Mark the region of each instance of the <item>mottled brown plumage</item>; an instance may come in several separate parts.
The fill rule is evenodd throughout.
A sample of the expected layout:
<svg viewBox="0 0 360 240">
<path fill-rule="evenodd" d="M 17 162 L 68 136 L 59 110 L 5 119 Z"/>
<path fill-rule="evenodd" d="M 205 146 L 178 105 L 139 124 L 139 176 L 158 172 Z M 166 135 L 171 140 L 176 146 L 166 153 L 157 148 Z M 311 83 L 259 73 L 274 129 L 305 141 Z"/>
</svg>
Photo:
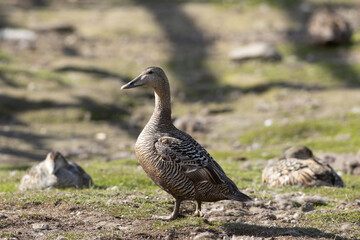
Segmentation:
<svg viewBox="0 0 360 240">
<path fill-rule="evenodd" d="M 283 156 L 281 158 L 271 161 L 263 171 L 262 178 L 263 183 L 272 187 L 281 187 L 287 185 L 312 186 L 331 186 L 344 187 L 345 185 L 340 177 L 331 167 L 328 163 L 314 156 L 312 152 L 309 148 L 302 146 L 294 146 L 285 151 Z"/>
<path fill-rule="evenodd" d="M 138 159 L 144 170 L 153 181 L 159 186 L 174 197 L 176 201 L 173 213 L 167 217 L 161 217 L 161 219 L 175 219 L 178 215 L 180 203 L 184 200 L 196 200 L 196 215 L 201 215 L 201 202 L 206 200 L 210 202 L 227 199 L 242 201 L 247 201 L 252 199 L 240 192 L 235 184 L 229 179 L 221 168 L 204 148 L 199 144 L 189 135 L 179 130 L 172 124 L 171 117 L 170 89 L 168 80 L 163 70 L 157 67 L 150 67 L 133 80 L 122 87 L 122 89 L 135 88 L 133 87 L 144 86 L 153 88 L 155 93 L 155 108 L 153 114 L 138 138 L 135 147 L 135 151 Z"/>
<path fill-rule="evenodd" d="M 42 189 L 53 187 L 57 188 L 76 187 L 76 188 L 83 187 L 88 187 L 94 184 L 93 183 L 91 177 L 79 166 L 77 164 L 67 160 L 58 152 L 49 152 L 45 160 L 36 165 L 29 169 L 23 177 L 19 186 L 19 190 Z"/>
<path fill-rule="evenodd" d="M 334 10 L 329 8 L 323 8 L 315 11 L 311 17 L 307 26 L 307 40 L 310 44 L 315 45 L 336 45 L 347 44 L 350 42 L 353 31 L 348 21 Z"/>
</svg>

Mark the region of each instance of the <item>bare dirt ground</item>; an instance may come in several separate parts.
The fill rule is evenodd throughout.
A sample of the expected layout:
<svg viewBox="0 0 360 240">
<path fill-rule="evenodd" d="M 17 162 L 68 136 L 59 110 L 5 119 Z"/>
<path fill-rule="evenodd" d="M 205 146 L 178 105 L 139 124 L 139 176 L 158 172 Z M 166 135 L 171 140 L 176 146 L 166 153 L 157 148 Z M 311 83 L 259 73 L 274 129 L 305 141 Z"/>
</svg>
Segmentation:
<svg viewBox="0 0 360 240">
<path fill-rule="evenodd" d="M 340 226 L 328 226 L 328 231 L 322 231 L 315 227 L 307 227 L 303 220 L 312 210 L 314 205 L 325 204 L 329 199 L 317 196 L 309 196 L 299 193 L 277 194 L 275 200 L 256 200 L 251 203 L 238 203 L 227 201 L 205 204 L 203 210 L 205 214 L 203 218 L 189 217 L 194 211 L 193 203 L 184 202 L 182 212 L 188 219 L 187 226 L 168 226 L 166 222 L 155 220 L 150 217 L 141 217 L 133 219 L 121 215 L 115 216 L 107 212 L 103 212 L 85 205 L 81 206 L 58 200 L 44 204 L 38 203 L 25 202 L 21 205 L 2 205 L 0 215 L 2 226 L 2 231 L 11 232 L 9 239 L 133 239 L 346 239 L 353 231 L 351 224 Z M 139 204 L 128 200 L 137 197 L 146 197 L 139 195 L 133 195 L 122 196 L 118 193 L 114 193 L 109 199 L 108 203 L 131 205 L 136 208 L 144 208 Z M 356 209 L 358 204 L 339 203 L 337 210 Z M 335 235 L 331 232 L 340 227 L 342 232 Z M 314 210 L 318 213 L 325 213 L 327 210 Z M 246 190 L 246 192 L 253 192 L 253 190 Z M 154 200 L 164 199 L 158 197 Z"/>
</svg>

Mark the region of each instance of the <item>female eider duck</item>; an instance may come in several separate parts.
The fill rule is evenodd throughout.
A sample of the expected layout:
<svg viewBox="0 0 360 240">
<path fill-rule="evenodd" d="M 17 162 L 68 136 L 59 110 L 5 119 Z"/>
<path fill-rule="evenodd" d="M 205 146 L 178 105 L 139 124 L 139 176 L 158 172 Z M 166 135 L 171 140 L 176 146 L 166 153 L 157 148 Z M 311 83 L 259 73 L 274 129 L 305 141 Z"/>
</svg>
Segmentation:
<svg viewBox="0 0 360 240">
<path fill-rule="evenodd" d="M 30 190 L 52 188 L 65 188 L 69 187 L 80 188 L 89 187 L 93 185 L 93 182 L 91 178 L 80 166 L 75 163 L 68 160 L 60 153 L 55 151 L 51 151 L 53 152 L 48 153 L 45 160 L 35 165 L 31 168 L 26 173 L 21 180 L 19 187 L 20 190 Z"/>
<path fill-rule="evenodd" d="M 310 149 L 304 146 L 294 146 L 285 151 L 282 157 L 274 161 L 275 160 L 270 161 L 269 163 L 263 171 L 262 178 L 262 183 L 272 187 L 281 187 L 287 185 L 312 186 L 329 186 L 344 187 L 345 185 L 341 178 L 332 168 L 329 164 L 322 160 L 315 157 Z"/>
<path fill-rule="evenodd" d="M 234 182 L 227 177 L 225 173 L 219 165 L 201 145 L 194 140 L 191 136 L 175 127 L 172 122 L 171 117 L 170 89 L 169 82 L 166 75 L 162 69 L 158 67 L 149 67 L 137 77 L 122 87 L 122 89 L 128 89 L 142 86 L 153 88 L 155 93 L 155 108 L 149 121 L 140 134 L 135 145 L 135 152 L 140 164 L 149 177 L 159 186 L 175 198 L 175 204 L 173 212 L 170 216 L 159 216 L 155 218 L 166 220 L 171 220 L 178 217 L 180 204 L 183 200 L 194 200 L 196 204 L 195 216 L 201 216 L 201 201 L 212 202 L 222 200 L 248 201 L 252 199 L 238 190 Z"/>
</svg>

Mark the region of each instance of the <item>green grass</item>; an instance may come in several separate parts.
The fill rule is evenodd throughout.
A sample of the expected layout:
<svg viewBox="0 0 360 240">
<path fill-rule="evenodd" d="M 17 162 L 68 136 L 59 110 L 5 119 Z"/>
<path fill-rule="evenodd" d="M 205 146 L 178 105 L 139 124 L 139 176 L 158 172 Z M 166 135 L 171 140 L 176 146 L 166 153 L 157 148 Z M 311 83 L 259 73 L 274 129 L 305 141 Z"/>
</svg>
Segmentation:
<svg viewBox="0 0 360 240">
<path fill-rule="evenodd" d="M 20 208 L 27 208 L 35 206 L 52 208 L 57 206 L 75 209 L 88 212 L 103 212 L 112 216 L 129 221 L 140 219 L 149 219 L 154 215 L 168 215 L 173 209 L 173 199 L 151 181 L 140 167 L 136 159 L 125 159 L 109 162 L 104 162 L 97 160 L 80 163 L 93 178 L 95 186 L 89 189 L 55 189 L 44 191 L 34 191 L 18 192 L 16 187 L 27 166 L 12 167 L 8 166 L 0 167 L 0 204 L 4 206 L 8 205 Z M 230 156 L 234 156 L 234 153 L 216 152 L 213 154 L 218 157 L 218 161 L 228 175 L 241 189 L 250 188 L 254 189 L 255 193 L 250 195 L 266 200 L 271 200 L 274 196 L 267 194 L 263 194 L 259 191 L 282 193 L 291 192 L 302 192 L 309 196 L 317 195 L 336 200 L 344 200 L 351 203 L 360 198 L 360 181 L 358 177 L 344 174 L 343 178 L 347 185 L 345 188 L 335 188 L 319 187 L 315 188 L 295 187 L 286 187 L 279 189 L 271 189 L 261 184 L 261 170 L 256 165 L 248 170 L 240 169 L 243 162 L 233 160 Z M 326 213 L 306 215 L 306 219 L 301 222 L 305 228 L 314 227 L 325 230 L 327 224 L 356 223 L 359 212 L 344 211 L 332 213 L 337 205 L 335 201 L 327 201 L 325 205 L 315 206 L 318 210 L 327 211 Z M 202 218 L 186 216 L 169 222 L 153 220 L 146 226 L 141 226 L 143 231 L 155 229 L 165 231 L 175 228 L 180 229 L 188 227 L 210 229 L 216 230 L 224 224 L 220 222 L 208 222 Z M 41 221 L 51 218 L 51 214 L 35 213 L 22 214 L 21 218 L 33 221 Z M 73 232 L 59 233 L 70 239 L 87 238 L 86 233 Z M 105 189 L 114 186 L 119 186 L 118 190 L 109 191 Z M 0 236 L 7 237 L 11 233 L 0 232 Z M 111 233 L 116 235 L 121 233 L 117 230 Z M 353 236 L 358 237 L 356 230 Z M 98 232 L 102 236 L 108 234 Z M 323 219 L 320 224 L 319 219 Z"/>
<path fill-rule="evenodd" d="M 304 217 L 301 221 L 302 224 L 311 225 L 324 231 L 328 230 L 328 225 L 333 225 L 338 226 L 337 230 L 333 233 L 340 234 L 342 233 L 341 226 L 346 223 L 350 223 L 358 226 L 352 226 L 350 231 L 348 237 L 352 239 L 360 239 L 360 233 L 358 225 L 360 222 L 360 210 L 352 210 L 335 211 L 319 212 L 315 213 L 306 215 Z"/>
<path fill-rule="evenodd" d="M 360 115 L 351 114 L 340 117 L 317 119 L 295 122 L 283 125 L 276 124 L 269 127 L 262 126 L 256 129 L 248 131 L 241 136 L 239 140 L 241 144 L 247 144 L 258 143 L 268 148 L 272 147 L 283 148 L 284 146 L 295 145 L 306 145 L 311 148 L 325 151 L 338 152 L 356 152 L 360 143 L 360 138 L 357 137 L 360 133 L 360 126 L 358 123 L 360 120 Z M 347 135 L 350 137 L 346 141 L 337 137 L 343 135 Z M 279 152 L 278 155 L 282 153 Z"/>
</svg>

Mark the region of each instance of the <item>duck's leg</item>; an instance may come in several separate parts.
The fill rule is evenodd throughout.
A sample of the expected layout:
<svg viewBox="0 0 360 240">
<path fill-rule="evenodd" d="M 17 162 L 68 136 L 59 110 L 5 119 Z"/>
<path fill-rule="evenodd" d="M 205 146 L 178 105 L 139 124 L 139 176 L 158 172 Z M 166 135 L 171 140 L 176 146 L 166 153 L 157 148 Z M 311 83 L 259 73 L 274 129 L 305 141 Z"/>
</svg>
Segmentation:
<svg viewBox="0 0 360 240">
<path fill-rule="evenodd" d="M 181 200 L 177 199 L 175 199 L 175 202 L 174 209 L 171 215 L 167 216 L 152 216 L 153 219 L 166 220 L 172 220 L 176 219 L 179 215 L 179 212 Z"/>
<path fill-rule="evenodd" d="M 194 216 L 201 217 L 203 216 L 203 213 L 201 211 L 201 201 L 197 200 L 196 201 L 196 209 L 194 215 Z"/>
</svg>

